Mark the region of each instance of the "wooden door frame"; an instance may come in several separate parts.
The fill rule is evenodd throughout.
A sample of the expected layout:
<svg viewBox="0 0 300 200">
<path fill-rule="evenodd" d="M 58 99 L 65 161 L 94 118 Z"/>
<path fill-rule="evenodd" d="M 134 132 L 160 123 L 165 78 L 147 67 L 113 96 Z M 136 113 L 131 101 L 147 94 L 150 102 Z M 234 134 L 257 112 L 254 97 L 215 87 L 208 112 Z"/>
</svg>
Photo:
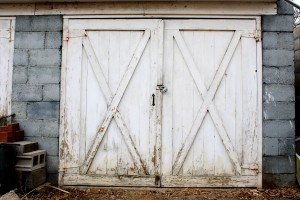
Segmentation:
<svg viewBox="0 0 300 200">
<path fill-rule="evenodd" d="M 257 86 L 258 84 L 257 93 L 258 91 L 257 100 L 258 104 L 257 113 L 257 117 L 258 121 L 257 125 L 258 135 L 258 147 L 257 151 L 258 157 L 257 163 L 258 167 L 257 176 L 257 188 L 262 188 L 262 53 L 261 30 L 261 16 L 221 16 L 215 15 L 211 16 L 199 15 L 196 16 L 192 15 L 142 15 L 138 16 L 118 15 L 86 15 L 82 16 L 78 15 L 74 16 L 64 16 L 63 35 L 62 55 L 61 78 L 61 88 L 60 115 L 59 152 L 59 184 L 63 186 L 64 166 L 64 161 L 61 155 L 64 150 L 63 142 L 65 122 L 64 120 L 65 102 L 66 104 L 65 91 L 65 82 L 67 54 L 67 46 L 69 33 L 68 32 L 68 19 L 124 19 L 128 18 L 133 19 L 196 19 L 249 19 L 256 21 L 256 36 L 257 43 L 256 47 L 257 49 L 256 53 L 257 61 Z M 241 186 L 233 182 L 237 179 L 233 176 L 230 181 L 229 187 L 255 187 L 252 185 L 245 185 Z M 76 186 L 76 181 L 80 181 L 83 185 L 90 185 L 89 181 L 82 177 L 73 181 Z M 195 178 L 184 178 L 182 179 L 187 179 L 186 181 L 194 180 L 196 182 L 201 180 Z M 211 181 L 222 181 L 217 178 L 211 177 L 207 179 L 214 179 Z M 224 187 L 224 185 L 217 185 L 217 187 Z M 174 187 L 178 187 L 178 185 L 174 185 Z M 150 182 L 148 186 L 151 186 Z"/>
<path fill-rule="evenodd" d="M 5 66 L 0 66 L 1 73 L 5 73 L 7 75 L 1 80 L 0 81 L 3 85 L 4 82 L 6 84 L 1 86 L 1 87 L 5 87 L 5 89 L 1 88 L 0 93 L 1 98 L 5 97 L 6 101 L 5 101 L 4 105 L 0 105 L 0 106 L 4 108 L 0 108 L 0 117 L 2 116 L 6 116 L 10 114 L 12 114 L 11 111 L 11 105 L 12 87 L 12 83 L 13 63 L 14 46 L 15 30 L 15 24 L 16 18 L 14 17 L 0 17 L 0 21 L 3 20 L 9 20 L 10 22 L 10 29 L 5 31 L 0 30 L 0 37 L 5 37 L 5 38 L 9 39 L 9 47 L 8 52 L 9 50 L 9 56 L 7 60 L 9 65 Z M 1 36 L 1 31 L 5 35 Z M 6 34 L 9 34 L 9 38 L 7 38 Z"/>
</svg>

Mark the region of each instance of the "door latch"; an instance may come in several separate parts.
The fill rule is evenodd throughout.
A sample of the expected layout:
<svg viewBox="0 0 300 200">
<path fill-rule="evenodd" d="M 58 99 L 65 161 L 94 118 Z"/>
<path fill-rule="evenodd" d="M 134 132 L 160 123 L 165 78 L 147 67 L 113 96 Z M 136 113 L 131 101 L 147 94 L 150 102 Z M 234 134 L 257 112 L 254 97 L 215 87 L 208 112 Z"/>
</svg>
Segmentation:
<svg viewBox="0 0 300 200">
<path fill-rule="evenodd" d="M 169 90 L 163 85 L 157 85 L 157 89 L 155 90 L 160 90 L 161 93 L 165 93 Z"/>
</svg>

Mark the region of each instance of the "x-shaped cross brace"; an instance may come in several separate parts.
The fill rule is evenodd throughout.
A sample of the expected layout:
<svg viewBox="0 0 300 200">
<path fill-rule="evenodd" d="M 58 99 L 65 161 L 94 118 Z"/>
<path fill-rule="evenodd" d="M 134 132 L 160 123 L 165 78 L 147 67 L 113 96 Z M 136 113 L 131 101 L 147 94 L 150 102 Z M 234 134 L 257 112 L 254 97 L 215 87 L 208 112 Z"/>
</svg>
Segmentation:
<svg viewBox="0 0 300 200">
<path fill-rule="evenodd" d="M 107 111 L 106 116 L 100 127 L 92 144 L 82 165 L 81 170 L 81 174 L 86 174 L 98 150 L 102 140 L 108 127 L 113 117 L 121 131 L 125 142 L 133 159 L 135 166 L 141 166 L 145 174 L 149 174 L 148 170 L 137 149 L 130 132 L 121 114 L 118 110 L 118 106 L 135 70 L 150 37 L 150 30 L 146 30 L 138 45 L 128 65 L 128 67 L 120 83 L 115 95 L 113 95 L 106 81 L 97 57 L 87 36 L 83 38 L 83 45 L 89 59 L 92 68 L 97 79 L 99 85 L 108 103 L 109 107 Z"/>
<path fill-rule="evenodd" d="M 241 167 L 239 163 L 238 157 L 230 140 L 220 117 L 213 102 L 214 97 L 225 73 L 241 37 L 242 31 L 235 31 L 235 32 L 221 63 L 218 68 L 210 87 L 209 90 L 207 90 L 202 80 L 196 65 L 193 60 L 185 43 L 178 29 L 174 34 L 174 37 L 182 54 L 190 72 L 201 95 L 203 102 L 199 110 L 191 128 L 185 140 L 178 153 L 175 161 L 173 167 L 173 175 L 178 175 L 182 167 L 187 155 L 200 128 L 206 114 L 209 110 L 212 119 L 217 129 L 221 139 L 222 140 L 231 160 L 233 163 L 237 172 L 241 175 Z"/>
</svg>

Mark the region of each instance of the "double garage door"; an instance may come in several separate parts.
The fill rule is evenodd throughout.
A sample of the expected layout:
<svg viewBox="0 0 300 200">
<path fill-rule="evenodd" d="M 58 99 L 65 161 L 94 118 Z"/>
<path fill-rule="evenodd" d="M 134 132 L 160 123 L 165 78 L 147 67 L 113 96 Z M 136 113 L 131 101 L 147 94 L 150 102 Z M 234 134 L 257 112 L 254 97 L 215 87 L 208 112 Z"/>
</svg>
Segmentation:
<svg viewBox="0 0 300 200">
<path fill-rule="evenodd" d="M 260 184 L 261 162 L 261 102 L 261 76 L 259 36 L 257 29 L 257 21 L 252 19 L 99 19 L 64 19 L 64 40 L 63 51 L 60 153 L 60 183 L 64 185 L 180 187 L 255 187 Z"/>
</svg>

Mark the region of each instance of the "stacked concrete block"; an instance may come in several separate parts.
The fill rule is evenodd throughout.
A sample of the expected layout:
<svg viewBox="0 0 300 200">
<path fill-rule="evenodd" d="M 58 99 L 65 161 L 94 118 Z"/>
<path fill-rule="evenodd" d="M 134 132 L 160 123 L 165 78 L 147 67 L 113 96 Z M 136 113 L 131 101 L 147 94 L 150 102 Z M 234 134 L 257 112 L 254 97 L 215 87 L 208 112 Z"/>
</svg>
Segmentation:
<svg viewBox="0 0 300 200">
<path fill-rule="evenodd" d="M 13 84 L 12 107 L 12 112 L 16 114 L 15 121 L 19 122 L 21 127 L 25 132 L 25 140 L 35 141 L 39 143 L 39 148 L 47 151 L 48 182 L 57 183 L 58 163 L 58 140 L 59 118 L 60 81 L 61 50 L 62 40 L 62 16 L 18 16 L 16 19 L 15 45 L 13 74 Z"/>
<path fill-rule="evenodd" d="M 278 14 L 273 16 L 263 16 L 262 21 L 262 26 L 263 36 L 262 40 L 263 48 L 263 184 L 265 187 L 270 186 L 281 186 L 290 185 L 295 183 L 295 147 L 294 143 L 295 131 L 295 101 L 294 78 L 294 53 L 293 24 L 293 7 L 283 0 L 277 1 L 278 10 Z"/>
<path fill-rule="evenodd" d="M 13 147 L 16 154 L 16 162 L 15 166 L 17 183 L 19 188 L 23 188 L 26 191 L 31 190 L 42 184 L 46 181 L 46 150 L 38 150 L 38 143 L 30 141 L 21 141 L 19 142 L 9 143 L 5 144 Z"/>
</svg>

